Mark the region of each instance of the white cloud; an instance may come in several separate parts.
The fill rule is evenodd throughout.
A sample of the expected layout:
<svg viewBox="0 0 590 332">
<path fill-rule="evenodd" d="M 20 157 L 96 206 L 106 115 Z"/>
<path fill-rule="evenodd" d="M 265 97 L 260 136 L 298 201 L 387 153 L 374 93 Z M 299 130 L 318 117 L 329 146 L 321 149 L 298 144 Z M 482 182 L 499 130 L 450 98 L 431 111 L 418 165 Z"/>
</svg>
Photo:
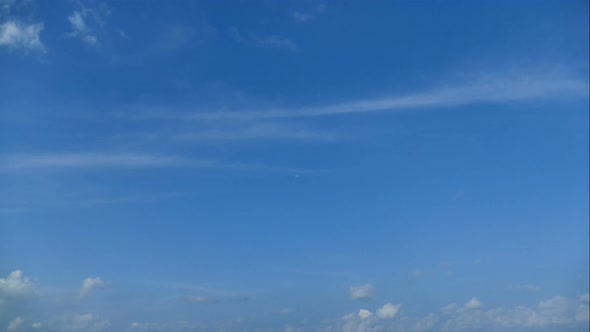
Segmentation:
<svg viewBox="0 0 590 332">
<path fill-rule="evenodd" d="M 308 12 L 294 11 L 293 10 L 292 17 L 296 22 L 299 22 L 304 23 L 309 21 L 324 11 L 326 7 L 324 4 L 321 4 L 317 6 L 311 11 Z"/>
<path fill-rule="evenodd" d="M 45 47 L 41 41 L 40 34 L 43 29 L 43 24 L 39 23 L 25 23 L 15 20 L 11 20 L 0 25 L 0 46 L 5 46 L 11 49 L 15 49 L 19 48 L 29 50 L 46 51 Z"/>
<path fill-rule="evenodd" d="M 358 317 L 362 319 L 365 319 L 371 317 L 373 315 L 369 310 L 365 309 L 361 309 L 360 311 L 359 309 Z"/>
<path fill-rule="evenodd" d="M 84 7 L 80 10 L 75 11 L 67 18 L 71 25 L 72 31 L 66 35 L 68 36 L 77 38 L 86 44 L 94 47 L 100 44 L 96 33 L 101 29 L 104 24 L 103 15 L 109 13 L 109 10 L 103 5 L 99 10 L 95 10 Z"/>
<path fill-rule="evenodd" d="M 74 32 L 78 33 L 82 33 L 86 32 L 88 28 L 87 27 L 84 19 L 82 16 L 81 12 L 77 11 L 75 11 L 72 15 L 68 17 L 68 20 L 71 24 L 74 31 Z"/>
<path fill-rule="evenodd" d="M 82 11 L 75 11 L 72 15 L 68 17 L 68 20 L 71 24 L 72 28 L 72 32 L 67 35 L 74 37 L 77 37 L 88 45 L 93 46 L 97 45 L 98 41 L 97 37 L 93 35 L 91 29 L 88 28 L 85 18 L 87 11 L 86 10 Z"/>
<path fill-rule="evenodd" d="M 590 302 L 590 293 L 585 293 L 587 294 L 583 294 L 579 296 L 579 300 L 582 302 Z"/>
<path fill-rule="evenodd" d="M 33 329 L 39 329 L 43 327 L 43 324 L 39 322 L 35 322 L 37 323 L 34 323 L 31 325 Z"/>
<path fill-rule="evenodd" d="M 424 332 L 432 330 L 438 322 L 439 321 L 439 317 L 436 313 L 431 313 L 421 319 L 417 322 L 416 321 L 415 327 L 414 329 L 418 332 Z"/>
<path fill-rule="evenodd" d="M 197 322 L 179 321 L 162 323 L 150 322 L 133 322 L 130 327 L 132 331 L 161 331 L 165 332 L 174 331 L 190 331 L 211 330 L 211 326 L 208 326 L 202 323 Z M 213 330 L 225 330 L 222 328 L 218 328 Z"/>
<path fill-rule="evenodd" d="M 17 331 L 21 331 L 24 323 L 24 319 L 19 316 L 20 317 L 16 317 L 13 321 L 11 321 L 8 327 L 8 331 L 13 332 Z"/>
<path fill-rule="evenodd" d="M 24 276 L 23 271 L 17 270 L 12 272 L 5 278 L 0 278 L 0 295 L 4 294 L 11 296 L 28 295 L 34 290 L 35 284 L 31 281 L 29 277 Z"/>
<path fill-rule="evenodd" d="M 400 110 L 411 110 L 480 104 L 519 102 L 546 100 L 555 100 L 587 97 L 589 86 L 587 79 L 573 75 L 561 70 L 553 70 L 544 67 L 543 70 L 530 69 L 513 72 L 499 72 L 493 75 L 479 75 L 470 80 L 464 80 L 459 83 L 442 85 L 429 90 L 403 95 L 330 104 L 322 106 L 312 106 L 290 109 L 245 110 L 235 111 L 206 112 L 183 114 L 168 112 L 147 114 L 145 118 L 193 119 L 197 120 L 287 118 L 327 116 L 331 115 L 376 112 L 384 112 Z"/>
<path fill-rule="evenodd" d="M 575 321 L 578 322 L 589 322 L 590 320 L 590 306 L 587 304 L 581 304 L 577 306 L 575 316 Z"/>
<path fill-rule="evenodd" d="M 287 38 L 276 35 L 260 36 L 256 34 L 251 34 L 247 36 L 242 35 L 236 27 L 231 26 L 227 29 L 227 33 L 229 37 L 240 43 L 243 43 L 248 45 L 266 47 L 271 47 L 278 48 L 291 51 L 295 51 L 297 48 L 297 44 L 291 40 Z"/>
<path fill-rule="evenodd" d="M 480 308 L 484 305 L 478 300 L 479 299 L 473 298 L 465 304 L 465 307 L 471 309 L 475 309 Z"/>
<path fill-rule="evenodd" d="M 441 312 L 446 315 L 451 314 L 456 311 L 456 310 L 458 307 L 458 305 L 454 303 L 451 303 L 441 308 Z"/>
<path fill-rule="evenodd" d="M 123 167 L 130 168 L 153 167 L 188 166 L 189 164 L 193 166 L 205 166 L 206 162 L 193 161 L 189 162 L 180 158 L 143 154 L 113 154 L 91 153 L 66 153 L 62 154 L 21 154 L 0 156 L 0 170 L 13 170 L 37 168 L 85 168 L 108 167 Z"/>
<path fill-rule="evenodd" d="M 108 331 L 110 326 L 109 320 L 95 314 L 89 313 L 83 314 L 66 314 L 55 318 L 50 321 L 49 326 L 50 330 L 52 330 L 63 332 L 99 332 Z"/>
<path fill-rule="evenodd" d="M 284 332 L 298 332 L 302 331 L 302 329 L 291 326 L 286 326 L 284 330 Z"/>
<path fill-rule="evenodd" d="M 525 289 L 528 291 L 533 292 L 537 292 L 539 289 L 539 287 L 533 284 L 527 284 L 529 285 L 525 285 L 524 288 Z"/>
<path fill-rule="evenodd" d="M 376 314 L 378 318 L 385 319 L 390 319 L 394 317 L 399 313 L 401 305 L 394 305 L 390 303 L 386 303 L 382 308 L 378 309 Z"/>
<path fill-rule="evenodd" d="M 300 141 L 333 141 L 343 136 L 324 131 L 317 131 L 311 130 L 301 127 L 297 127 L 274 123 L 252 123 L 228 124 L 224 123 L 211 129 L 207 129 L 198 131 L 193 131 L 178 135 L 175 138 L 192 142 L 199 141 L 238 141 L 268 139 L 274 139 Z"/>
<path fill-rule="evenodd" d="M 94 290 L 106 287 L 106 283 L 100 278 L 99 277 L 91 278 L 93 277 L 89 277 L 84 279 L 82 286 L 79 292 L 79 297 L 84 297 L 90 294 Z"/>
<path fill-rule="evenodd" d="M 203 168 L 218 168 L 236 170 L 245 170 L 275 172 L 283 172 L 305 174 L 315 173 L 310 170 L 259 164 L 235 163 L 226 163 L 208 160 L 189 158 L 185 158 L 174 156 L 165 156 L 146 154 L 137 154 L 131 153 L 125 154 L 81 153 L 60 153 L 54 154 L 46 153 L 44 154 L 16 154 L 0 156 L 0 172 L 5 171 L 16 171 L 36 169 L 58 169 L 73 168 L 84 169 L 107 168 L 153 168 L 176 167 Z"/>
<path fill-rule="evenodd" d="M 374 287 L 370 284 L 364 284 L 366 285 L 352 286 L 351 286 L 349 290 L 351 298 L 357 300 L 361 300 L 372 299 L 374 296 Z"/>
</svg>

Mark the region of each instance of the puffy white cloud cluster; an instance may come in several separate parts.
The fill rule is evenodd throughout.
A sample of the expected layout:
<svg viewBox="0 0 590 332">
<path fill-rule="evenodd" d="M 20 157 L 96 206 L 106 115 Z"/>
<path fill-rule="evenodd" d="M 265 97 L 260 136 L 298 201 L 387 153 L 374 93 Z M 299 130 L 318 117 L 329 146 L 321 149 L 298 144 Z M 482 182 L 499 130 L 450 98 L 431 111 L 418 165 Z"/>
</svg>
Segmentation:
<svg viewBox="0 0 590 332">
<path fill-rule="evenodd" d="M 14 49 L 21 48 L 27 50 L 36 50 L 45 51 L 45 48 L 40 38 L 40 34 L 43 29 L 43 24 L 39 23 L 27 23 L 16 20 L 11 20 L 0 24 L 0 46 L 5 46 Z"/>
<path fill-rule="evenodd" d="M 377 317 L 383 319 L 389 319 L 393 318 L 399 313 L 401 305 L 394 305 L 390 303 L 387 303 L 381 308 L 377 310 Z"/>
<path fill-rule="evenodd" d="M 46 51 L 45 47 L 41 41 L 40 34 L 43 29 L 43 23 L 32 22 L 28 19 L 21 18 L 20 16 L 14 14 L 16 7 L 20 8 L 24 1 L 12 0 L 9 1 L 5 0 L 0 2 L 0 47 L 6 47 L 12 50 L 15 49 L 22 49 L 26 51 Z"/>
<path fill-rule="evenodd" d="M 30 279 L 31 278 L 24 276 L 23 271 L 17 270 L 12 272 L 5 278 L 0 278 L 0 298 L 3 296 L 16 296 L 29 295 L 34 291 L 35 285 Z"/>
</svg>

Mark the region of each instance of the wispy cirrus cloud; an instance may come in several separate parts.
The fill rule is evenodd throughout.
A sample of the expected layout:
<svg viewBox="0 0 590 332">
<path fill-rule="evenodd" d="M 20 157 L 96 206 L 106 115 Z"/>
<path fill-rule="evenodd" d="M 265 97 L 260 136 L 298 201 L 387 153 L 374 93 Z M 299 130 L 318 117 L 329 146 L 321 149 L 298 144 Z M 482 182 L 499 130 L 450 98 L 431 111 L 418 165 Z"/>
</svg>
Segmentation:
<svg viewBox="0 0 590 332">
<path fill-rule="evenodd" d="M 322 14 L 325 10 L 326 9 L 326 5 L 325 4 L 321 4 L 316 6 L 316 7 L 309 11 L 293 11 L 292 13 L 292 17 L 294 21 L 302 23 L 308 22 L 318 15 Z"/>
<path fill-rule="evenodd" d="M 68 20 L 71 24 L 72 28 L 72 32 L 67 35 L 74 37 L 77 37 L 85 43 L 91 46 L 95 46 L 98 45 L 98 38 L 92 33 L 91 29 L 87 26 L 85 17 L 86 15 L 84 11 L 75 11 L 72 15 L 68 17 Z"/>
<path fill-rule="evenodd" d="M 199 166 L 203 167 L 212 166 L 212 162 L 204 160 L 189 160 L 178 157 L 165 156 L 146 154 L 129 154 L 89 153 L 43 153 L 39 154 L 16 154 L 0 156 L 0 171 L 48 168 L 138 168 L 188 166 Z"/>
<path fill-rule="evenodd" d="M 104 3 L 100 3 L 96 8 L 91 8 L 81 5 L 80 9 L 73 12 L 67 19 L 71 26 L 71 31 L 65 35 L 78 39 L 89 46 L 96 47 L 100 46 L 100 41 L 97 35 L 105 28 L 105 18 L 110 14 L 110 10 Z M 120 35 L 123 37 L 125 35 L 124 32 Z M 122 30 L 119 31 L 121 34 Z"/>
<path fill-rule="evenodd" d="M 343 137 L 336 132 L 313 130 L 306 128 L 274 123 L 239 123 L 236 125 L 226 125 L 216 128 L 201 130 L 197 130 L 179 134 L 175 137 L 181 140 L 196 141 L 240 141 L 249 140 L 272 139 L 304 141 L 332 141 Z"/>
<path fill-rule="evenodd" d="M 173 156 L 150 154 L 132 153 L 120 154 L 98 153 L 41 153 L 39 154 L 12 154 L 0 156 L 0 172 L 42 169 L 122 169 L 155 168 L 201 168 L 257 171 L 270 172 L 281 172 L 303 174 L 314 173 L 318 170 L 312 170 L 244 162 L 225 162 L 206 159 L 187 158 L 179 156 Z"/>
<path fill-rule="evenodd" d="M 263 36 L 257 34 L 251 33 L 247 35 L 243 35 L 236 27 L 232 26 L 227 29 L 227 35 L 235 41 L 249 45 L 265 47 L 270 47 L 293 51 L 297 50 L 297 44 L 289 39 L 275 34 Z"/>
<path fill-rule="evenodd" d="M 472 75 L 472 79 L 468 79 L 456 84 L 444 84 L 425 91 L 402 95 L 337 103 L 320 106 L 312 106 L 297 108 L 280 108 L 261 110 L 243 109 L 232 111 L 204 112 L 159 112 L 151 113 L 147 112 L 141 115 L 133 114 L 132 117 L 177 119 L 212 120 L 245 119 L 295 118 L 396 111 L 441 108 L 453 106 L 457 107 L 478 104 L 526 102 L 580 98 L 587 97 L 589 85 L 587 78 L 573 75 L 559 69 L 542 68 L 533 70 L 517 70 L 494 74 Z"/>
</svg>

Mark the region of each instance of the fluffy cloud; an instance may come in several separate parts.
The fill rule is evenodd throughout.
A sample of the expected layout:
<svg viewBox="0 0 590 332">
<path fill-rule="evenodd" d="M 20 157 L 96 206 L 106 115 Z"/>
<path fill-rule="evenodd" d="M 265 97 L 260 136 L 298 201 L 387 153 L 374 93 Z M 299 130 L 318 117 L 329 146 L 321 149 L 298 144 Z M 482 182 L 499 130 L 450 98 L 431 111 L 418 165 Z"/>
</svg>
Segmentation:
<svg viewBox="0 0 590 332">
<path fill-rule="evenodd" d="M 424 332 L 432 330 L 439 320 L 439 315 L 438 315 L 434 313 L 433 313 L 428 314 L 428 315 L 416 322 L 414 329 L 418 332 Z"/>
<path fill-rule="evenodd" d="M 0 25 L 0 46 L 4 46 L 13 49 L 22 48 L 20 49 L 31 50 L 46 51 L 45 47 L 41 41 L 40 34 L 43 29 L 43 25 L 39 23 L 25 23 L 15 20 L 11 20 Z"/>
<path fill-rule="evenodd" d="M 470 301 L 465 304 L 465 307 L 469 309 L 475 309 L 480 308 L 484 305 L 476 298 L 472 298 Z"/>
<path fill-rule="evenodd" d="M 576 312 L 574 317 L 576 322 L 589 322 L 590 320 L 590 306 L 587 304 L 581 304 L 577 306 Z"/>
<path fill-rule="evenodd" d="M 374 296 L 374 287 L 370 284 L 367 284 L 363 285 L 349 287 L 351 288 L 349 290 L 351 298 L 357 300 L 361 300 L 372 299 Z"/>
<path fill-rule="evenodd" d="M 369 310 L 365 309 L 361 309 L 358 314 L 358 317 L 362 319 L 366 319 L 372 316 L 373 315 Z"/>
<path fill-rule="evenodd" d="M 8 327 L 8 331 L 11 332 L 17 331 L 21 331 L 24 323 L 24 320 L 19 316 L 20 317 L 16 317 L 13 321 L 11 321 Z"/>
<path fill-rule="evenodd" d="M 26 1 L 12 0 L 0 0 L 0 45 L 12 49 L 22 49 L 26 51 L 40 51 L 44 52 L 46 50 L 40 38 L 40 34 L 43 29 L 43 24 L 39 23 L 31 22 L 27 19 L 24 20 L 19 18 L 23 15 L 16 15 L 20 10 L 26 7 Z M 26 18 L 31 15 L 24 15 Z"/>
<path fill-rule="evenodd" d="M 106 283 L 100 278 L 99 277 L 91 278 L 93 277 L 89 277 L 84 279 L 82 286 L 79 292 L 79 297 L 84 297 L 90 294 L 94 290 L 106 287 Z"/>
<path fill-rule="evenodd" d="M 390 303 L 387 303 L 381 308 L 377 310 L 377 317 L 383 319 L 390 319 L 396 316 L 399 312 L 401 305 L 394 305 Z"/>
<path fill-rule="evenodd" d="M 31 281 L 29 277 L 24 276 L 23 271 L 17 270 L 12 272 L 5 278 L 0 278 L 0 296 L 4 295 L 13 296 L 28 295 L 34 290 L 35 284 Z"/>
</svg>

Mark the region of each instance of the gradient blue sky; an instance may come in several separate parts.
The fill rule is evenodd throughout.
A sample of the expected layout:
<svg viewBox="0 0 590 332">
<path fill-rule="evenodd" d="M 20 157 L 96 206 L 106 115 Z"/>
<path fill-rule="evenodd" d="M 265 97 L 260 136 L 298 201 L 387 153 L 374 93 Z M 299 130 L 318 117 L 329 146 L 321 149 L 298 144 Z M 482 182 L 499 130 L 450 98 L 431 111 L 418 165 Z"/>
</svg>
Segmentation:
<svg viewBox="0 0 590 332">
<path fill-rule="evenodd" d="M 588 327 L 589 6 L 586 0 L 552 1 L 115 1 L 111 2 L 0 0 L 0 331 L 560 331 L 586 331 Z"/>
</svg>

